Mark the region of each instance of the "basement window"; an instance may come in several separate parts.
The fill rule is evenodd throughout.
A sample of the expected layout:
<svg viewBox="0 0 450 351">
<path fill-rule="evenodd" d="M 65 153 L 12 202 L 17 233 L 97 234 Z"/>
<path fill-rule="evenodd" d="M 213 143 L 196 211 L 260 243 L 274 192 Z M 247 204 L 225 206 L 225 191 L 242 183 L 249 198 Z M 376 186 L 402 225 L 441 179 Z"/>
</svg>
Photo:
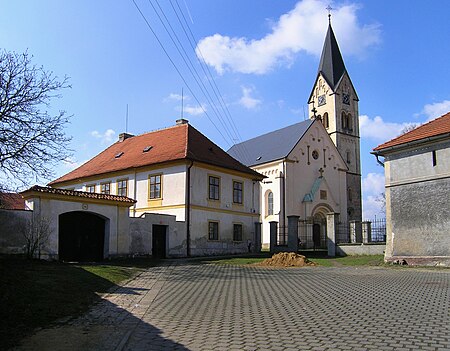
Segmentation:
<svg viewBox="0 0 450 351">
<path fill-rule="evenodd" d="M 114 158 L 119 158 L 125 153 L 121 151 L 122 152 L 120 152 L 114 156 L 116 157 Z"/>
<path fill-rule="evenodd" d="M 143 151 L 145 153 L 149 151 L 154 147 L 152 146 L 148 146 L 144 148 Z"/>
</svg>

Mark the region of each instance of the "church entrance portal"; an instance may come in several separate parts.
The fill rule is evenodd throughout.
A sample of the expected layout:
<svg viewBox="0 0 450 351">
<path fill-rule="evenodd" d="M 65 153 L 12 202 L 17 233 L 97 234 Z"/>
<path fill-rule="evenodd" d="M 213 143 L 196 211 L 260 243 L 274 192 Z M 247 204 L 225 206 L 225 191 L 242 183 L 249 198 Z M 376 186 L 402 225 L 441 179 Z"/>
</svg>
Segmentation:
<svg viewBox="0 0 450 351">
<path fill-rule="evenodd" d="M 319 212 L 314 215 L 313 220 L 313 239 L 314 249 L 323 249 L 327 247 L 327 239 L 326 228 L 327 226 L 326 217 L 323 213 Z"/>
<path fill-rule="evenodd" d="M 63 261 L 100 261 L 104 259 L 105 224 L 105 219 L 93 213 L 76 211 L 62 214 L 59 217 L 59 259 Z"/>
</svg>

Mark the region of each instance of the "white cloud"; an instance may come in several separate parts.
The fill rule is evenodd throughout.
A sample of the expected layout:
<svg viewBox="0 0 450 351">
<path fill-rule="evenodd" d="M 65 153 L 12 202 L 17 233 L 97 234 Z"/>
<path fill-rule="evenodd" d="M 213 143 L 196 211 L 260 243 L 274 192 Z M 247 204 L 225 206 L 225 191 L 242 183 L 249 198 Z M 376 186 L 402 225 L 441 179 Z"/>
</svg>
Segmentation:
<svg viewBox="0 0 450 351">
<path fill-rule="evenodd" d="M 416 124 L 417 123 L 408 122 L 400 123 L 386 122 L 379 116 L 377 116 L 372 119 L 366 115 L 359 116 L 360 133 L 361 137 L 373 139 L 379 141 L 387 141 L 401 134 L 401 133 L 405 128 Z"/>
<path fill-rule="evenodd" d="M 385 182 L 385 178 L 384 174 L 376 173 L 368 173 L 366 177 L 362 179 L 362 189 L 364 194 L 368 194 L 377 195 L 384 192 Z"/>
<path fill-rule="evenodd" d="M 94 138 L 101 139 L 101 143 L 104 144 L 110 143 L 113 139 L 115 135 L 116 134 L 114 130 L 110 129 L 108 129 L 103 133 L 101 133 L 95 130 L 91 132 L 90 131 L 90 135 L 94 137 Z"/>
<path fill-rule="evenodd" d="M 285 65 L 289 66 L 293 62 L 295 54 L 301 51 L 311 54 L 320 55 L 326 31 L 326 8 L 329 3 L 328 0 L 302 0 L 297 3 L 294 9 L 283 15 L 272 25 L 271 32 L 261 39 L 250 39 L 243 37 L 231 37 L 217 34 L 201 39 L 198 44 L 196 50 L 198 57 L 202 59 L 208 64 L 214 67 L 219 74 L 229 71 L 244 73 L 265 74 L 276 66 Z M 377 24 L 365 25 L 359 25 L 356 14 L 359 5 L 349 3 L 341 6 L 336 6 L 332 18 L 334 31 L 338 33 L 340 49 L 347 55 L 355 55 L 360 56 L 366 53 L 368 47 L 380 43 L 381 26 Z"/>
<path fill-rule="evenodd" d="M 384 210 L 382 206 L 381 195 L 385 190 L 385 178 L 383 174 L 379 173 L 368 173 L 362 180 L 363 204 L 363 219 L 372 219 L 376 216 L 384 216 Z"/>
<path fill-rule="evenodd" d="M 77 168 L 88 161 L 89 160 L 86 160 L 79 162 L 75 160 L 75 159 L 71 157 L 67 157 L 67 158 L 63 160 L 63 162 L 64 168 L 68 170 L 69 171 L 73 170 Z"/>
<path fill-rule="evenodd" d="M 385 211 L 380 200 L 379 195 L 377 196 L 372 195 L 365 197 L 363 200 L 363 219 L 366 220 L 372 220 L 376 217 L 385 217 Z"/>
<path fill-rule="evenodd" d="M 162 101 L 166 102 L 173 101 L 182 101 L 180 100 L 188 101 L 190 100 L 190 96 L 186 95 L 183 96 L 179 94 L 175 93 L 171 93 Z"/>
<path fill-rule="evenodd" d="M 248 109 L 254 109 L 258 107 L 262 102 L 262 101 L 251 96 L 252 91 L 253 93 L 253 88 L 247 87 L 242 86 L 241 89 L 242 89 L 242 93 L 243 95 L 239 101 L 239 104 L 243 106 Z"/>
<path fill-rule="evenodd" d="M 192 116 L 200 115 L 204 113 L 207 111 L 205 105 L 200 106 L 196 106 L 186 105 L 183 109 L 184 113 L 185 113 Z"/>
<path fill-rule="evenodd" d="M 429 121 L 436 118 L 441 116 L 449 112 L 450 110 L 450 100 L 444 100 L 444 101 L 425 105 L 422 112 L 423 114 L 427 115 Z"/>
</svg>

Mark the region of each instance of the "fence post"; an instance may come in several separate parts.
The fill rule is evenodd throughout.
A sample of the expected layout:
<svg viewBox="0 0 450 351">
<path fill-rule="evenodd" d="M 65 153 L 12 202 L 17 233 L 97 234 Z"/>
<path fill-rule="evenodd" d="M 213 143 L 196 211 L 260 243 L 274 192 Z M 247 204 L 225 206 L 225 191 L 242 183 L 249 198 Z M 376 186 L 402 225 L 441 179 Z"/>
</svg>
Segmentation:
<svg viewBox="0 0 450 351">
<path fill-rule="evenodd" d="M 356 222 L 355 220 L 351 220 L 350 222 L 349 220 L 350 243 L 355 243 L 357 242 L 356 227 Z"/>
<path fill-rule="evenodd" d="M 369 221 L 366 221 L 362 222 L 362 235 L 363 243 L 367 243 L 371 242 L 371 222 Z"/>
<path fill-rule="evenodd" d="M 332 257 L 336 256 L 336 233 L 338 224 L 339 214 L 340 213 L 328 213 L 327 216 L 327 242 L 328 256 Z"/>
<path fill-rule="evenodd" d="M 295 215 L 286 216 L 288 217 L 288 251 L 291 252 L 298 252 L 298 224 L 299 216 Z"/>
<path fill-rule="evenodd" d="M 274 251 L 274 249 L 277 244 L 277 230 L 278 222 L 276 221 L 271 221 L 269 222 L 270 228 L 270 252 L 273 253 Z"/>
<path fill-rule="evenodd" d="M 252 252 L 254 253 L 258 253 L 261 252 L 261 229 L 262 223 L 260 222 L 255 222 L 254 225 L 254 236 Z"/>
</svg>

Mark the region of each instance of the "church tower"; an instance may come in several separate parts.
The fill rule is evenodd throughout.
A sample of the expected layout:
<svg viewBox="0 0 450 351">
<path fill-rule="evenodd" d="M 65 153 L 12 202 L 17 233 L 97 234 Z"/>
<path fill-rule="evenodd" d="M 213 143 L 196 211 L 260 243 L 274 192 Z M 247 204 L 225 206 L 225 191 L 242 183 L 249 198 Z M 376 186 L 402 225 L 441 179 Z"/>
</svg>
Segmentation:
<svg viewBox="0 0 450 351">
<path fill-rule="evenodd" d="M 348 220 L 354 220 L 361 221 L 362 217 L 360 146 L 358 103 L 359 99 L 346 69 L 330 21 L 324 44 L 316 80 L 308 101 L 311 119 L 320 118 L 348 167 L 347 178 L 347 212 Z"/>
</svg>

